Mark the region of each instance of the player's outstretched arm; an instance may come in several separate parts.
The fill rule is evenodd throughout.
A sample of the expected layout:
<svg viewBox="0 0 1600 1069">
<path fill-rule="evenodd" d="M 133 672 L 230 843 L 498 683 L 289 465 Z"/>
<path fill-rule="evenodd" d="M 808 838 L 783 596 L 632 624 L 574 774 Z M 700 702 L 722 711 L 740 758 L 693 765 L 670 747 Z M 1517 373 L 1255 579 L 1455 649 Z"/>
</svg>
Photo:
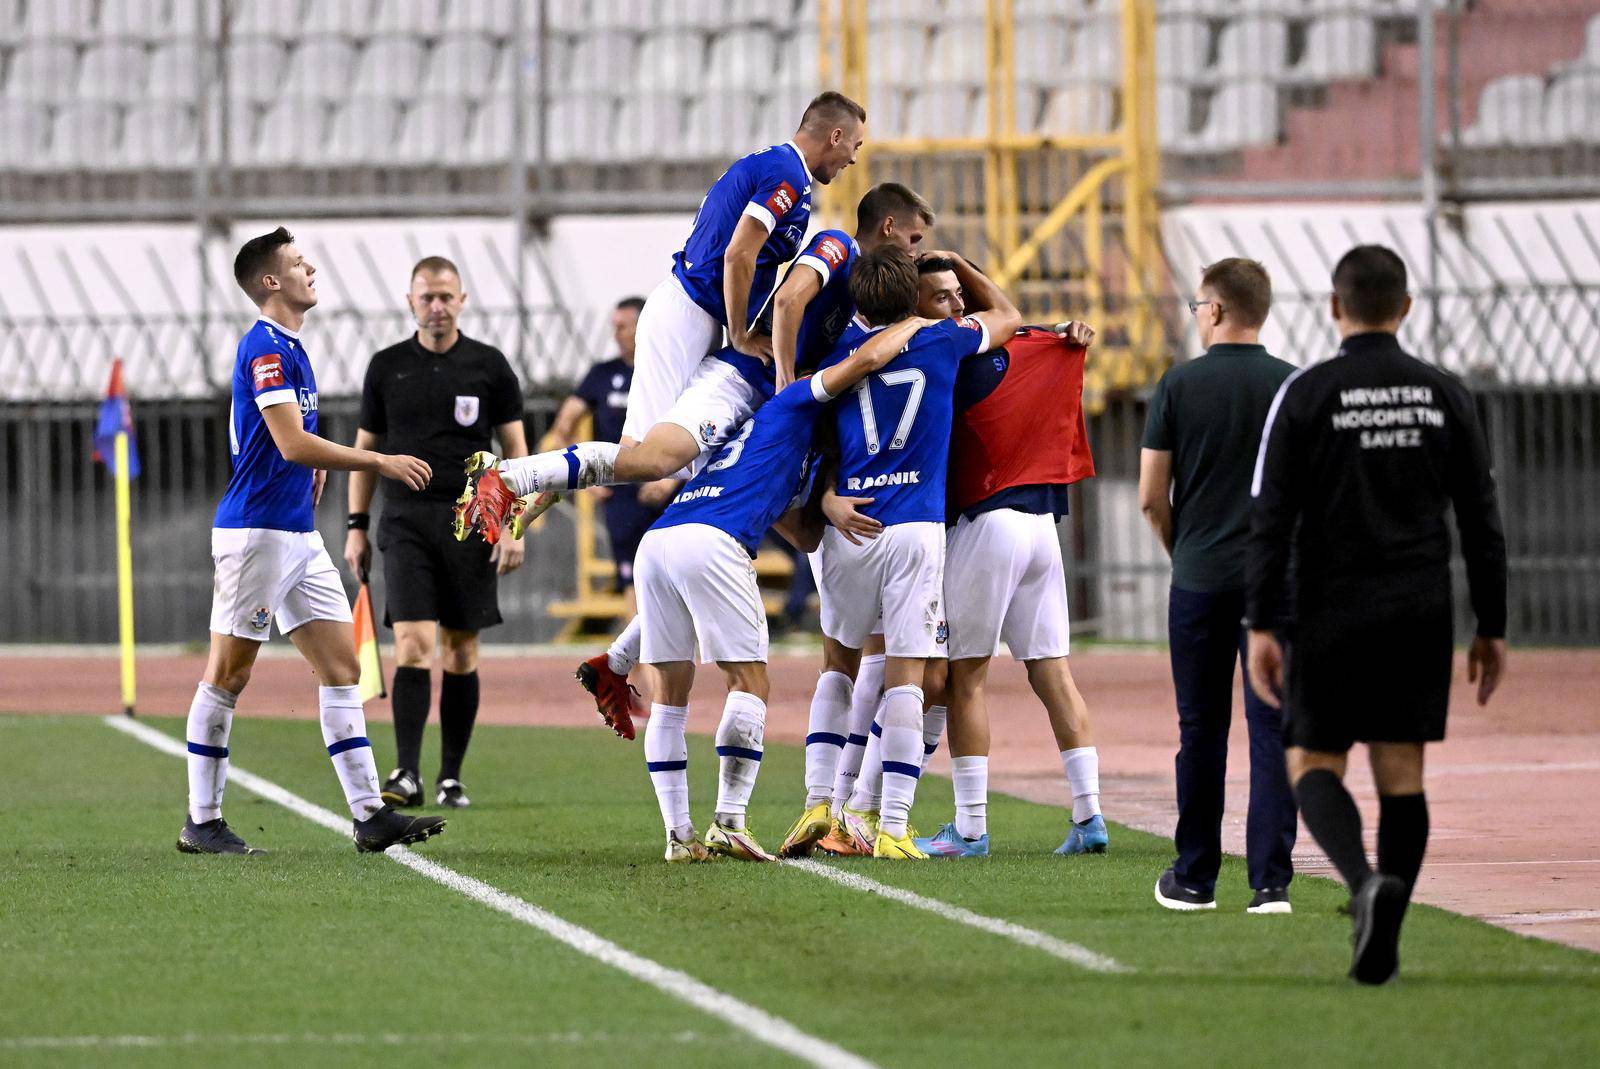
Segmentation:
<svg viewBox="0 0 1600 1069">
<path fill-rule="evenodd" d="M 851 388 L 864 377 L 888 364 L 908 343 L 917 331 L 943 321 L 913 316 L 897 323 L 876 334 L 844 360 L 818 373 L 822 388 L 831 400 Z"/>
<path fill-rule="evenodd" d="M 815 269 L 801 262 L 788 272 L 774 299 L 772 346 L 776 390 L 781 390 L 795 379 L 798 335 L 805 309 L 821 290 L 823 281 Z"/>
<path fill-rule="evenodd" d="M 411 456 L 382 454 L 374 451 L 343 446 L 305 431 L 297 404 L 286 403 L 266 407 L 261 413 L 275 444 L 286 460 L 306 467 L 350 471 L 373 471 L 401 482 L 414 490 L 424 490 L 431 477 L 431 469 L 426 462 Z"/>
</svg>

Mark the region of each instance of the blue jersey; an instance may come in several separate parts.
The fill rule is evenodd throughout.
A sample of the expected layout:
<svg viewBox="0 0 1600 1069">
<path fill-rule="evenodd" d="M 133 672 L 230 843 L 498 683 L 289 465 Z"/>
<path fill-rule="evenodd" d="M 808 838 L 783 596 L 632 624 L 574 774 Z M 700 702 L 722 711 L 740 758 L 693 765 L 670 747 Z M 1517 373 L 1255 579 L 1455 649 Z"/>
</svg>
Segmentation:
<svg viewBox="0 0 1600 1069">
<path fill-rule="evenodd" d="M 755 217 L 768 231 L 768 238 L 757 255 L 745 323 L 753 324 L 770 297 L 779 267 L 794 258 L 809 226 L 812 179 L 798 147 L 791 141 L 741 157 L 715 182 L 700 205 L 684 249 L 675 255 L 673 271 L 692 300 L 720 323 L 727 325 L 723 291 L 724 254 L 742 216 Z"/>
<path fill-rule="evenodd" d="M 232 382 L 229 433 L 233 469 L 229 484 L 215 514 L 215 528 L 261 528 L 297 532 L 314 531 L 312 496 L 313 469 L 287 461 L 279 451 L 264 420 L 261 410 L 279 404 L 296 404 L 305 430 L 315 435 L 318 428 L 318 394 L 312 367 L 299 336 L 262 316 L 238 343 Z"/>
<path fill-rule="evenodd" d="M 839 230 L 824 230 L 815 235 L 789 270 L 805 265 L 819 274 L 822 284 L 803 313 L 796 340 L 795 373 L 797 377 L 811 374 L 833 351 L 852 317 L 853 305 L 849 292 L 849 276 L 860 251 L 853 238 Z M 774 369 L 770 363 L 726 347 L 715 355 L 731 364 L 764 398 L 771 396 L 774 384 Z M 758 329 L 772 334 L 770 305 Z"/>
<path fill-rule="evenodd" d="M 835 413 L 840 453 L 838 493 L 875 499 L 863 511 L 885 525 L 915 522 L 945 522 L 946 481 L 956 379 L 961 360 L 988 348 L 987 330 L 977 318 L 965 317 L 945 321 L 918 331 L 904 349 L 880 371 L 865 378 L 837 402 Z M 865 328 L 855 319 L 823 366 L 839 363 L 881 328 Z"/>
<path fill-rule="evenodd" d="M 740 542 L 753 557 L 760 540 L 771 525 L 808 494 L 811 473 L 810 446 L 815 420 L 826 404 L 814 398 L 810 380 L 791 384 L 760 408 L 712 458 L 705 468 L 680 491 L 653 527 L 662 528 L 687 524 L 704 524 L 726 532 Z"/>
</svg>

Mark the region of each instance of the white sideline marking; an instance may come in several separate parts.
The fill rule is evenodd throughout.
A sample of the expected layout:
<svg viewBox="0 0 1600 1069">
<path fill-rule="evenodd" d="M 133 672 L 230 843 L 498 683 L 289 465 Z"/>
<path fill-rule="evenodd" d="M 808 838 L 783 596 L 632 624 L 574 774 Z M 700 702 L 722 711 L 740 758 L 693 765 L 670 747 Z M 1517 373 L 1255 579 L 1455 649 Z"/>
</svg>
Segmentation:
<svg viewBox="0 0 1600 1069">
<path fill-rule="evenodd" d="M 883 897 L 1042 951 L 1091 971 L 1107 973 L 1129 973 L 1133 970 L 1109 957 L 1051 935 L 1007 921 L 984 915 L 898 887 L 884 884 L 861 875 L 832 867 L 813 860 L 793 859 L 783 863 L 859 891 Z"/>
<path fill-rule="evenodd" d="M 390 859 L 469 898 L 539 930 L 583 954 L 611 966 L 726 1023 L 775 1048 L 814 1066 L 877 1069 L 872 1063 L 840 1047 L 802 1031 L 790 1023 L 712 987 L 687 974 L 626 950 L 597 934 L 493 886 L 395 846 L 385 853 Z M 351 835 L 351 819 L 322 808 L 265 779 L 229 763 L 229 781 L 347 838 Z M 172 737 L 126 717 L 113 715 L 102 718 L 107 725 L 167 754 L 187 758 L 186 746 Z"/>
<path fill-rule="evenodd" d="M 419 1043 L 495 1043 L 521 1046 L 572 1045 L 625 1041 L 634 1038 L 604 1033 L 564 1032 L 527 1035 L 514 1035 L 502 1033 L 325 1033 L 205 1034 L 192 1032 L 173 1035 L 67 1035 L 0 1038 L 0 1050 L 15 1050 L 160 1048 L 204 1045 L 279 1046 L 294 1044 L 325 1046 L 409 1046 Z M 705 1037 L 691 1031 L 681 1031 L 659 1038 L 672 1043 L 694 1043 Z"/>
<path fill-rule="evenodd" d="M 1517 913 L 1478 916 L 1478 919 L 1495 925 L 1535 925 L 1600 920 L 1600 910 L 1579 909 L 1562 911 Z"/>
</svg>

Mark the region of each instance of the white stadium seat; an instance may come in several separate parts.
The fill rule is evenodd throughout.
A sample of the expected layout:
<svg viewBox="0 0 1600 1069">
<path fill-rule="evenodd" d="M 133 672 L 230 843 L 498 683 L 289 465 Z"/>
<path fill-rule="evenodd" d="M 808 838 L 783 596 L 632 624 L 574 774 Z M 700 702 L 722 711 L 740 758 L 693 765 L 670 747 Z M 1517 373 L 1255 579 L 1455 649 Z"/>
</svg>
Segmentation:
<svg viewBox="0 0 1600 1069">
<path fill-rule="evenodd" d="M 444 19 L 444 8 L 435 0 L 376 0 L 376 5 L 370 22 L 364 31 L 376 36 L 395 36 L 413 38 L 419 36 L 431 37 L 438 35 L 441 30 Z"/>
<path fill-rule="evenodd" d="M 923 84 L 974 87 L 986 84 L 988 70 L 983 22 L 952 22 L 938 27 L 934 32 L 930 44 Z"/>
<path fill-rule="evenodd" d="M 729 161 L 751 150 L 759 139 L 755 131 L 760 109 L 758 98 L 748 90 L 732 89 L 705 93 L 691 100 L 687 110 L 681 152 L 686 158 Z"/>
<path fill-rule="evenodd" d="M 561 97 L 553 99 L 546 118 L 546 151 L 551 162 L 593 161 L 606 158 L 611 154 L 615 133 L 617 109 L 614 98 L 608 95 L 587 93 Z M 532 140 L 536 126 L 529 122 L 530 156 L 535 152 Z"/>
<path fill-rule="evenodd" d="M 1193 129 L 1191 92 L 1187 86 L 1165 83 L 1157 86 L 1156 104 L 1157 137 L 1163 148 L 1177 150 L 1191 137 Z"/>
<path fill-rule="evenodd" d="M 327 107 L 322 101 L 304 97 L 290 97 L 281 100 L 263 114 L 256 126 L 255 134 L 241 160 L 246 165 L 281 167 L 288 166 L 314 166 L 323 158 L 327 145 Z"/>
<path fill-rule="evenodd" d="M 64 101 L 70 99 L 75 91 L 78 60 L 76 47 L 63 41 L 34 41 L 19 47 L 12 55 L 6 81 L 6 96 L 11 99 L 38 102 Z"/>
<path fill-rule="evenodd" d="M 303 8 L 300 0 L 276 0 L 272 2 L 257 2 L 227 5 L 231 19 L 229 30 L 231 41 L 236 44 L 257 38 L 276 40 L 293 40 L 301 35 Z"/>
<path fill-rule="evenodd" d="M 21 0 L 0 0 L 0 46 L 11 46 L 21 39 L 21 25 L 22 5 Z M 4 153 L 4 148 L 0 146 L 0 153 Z"/>
<path fill-rule="evenodd" d="M 873 44 L 867 55 L 867 79 L 870 95 L 874 95 L 879 88 L 898 89 L 922 83 L 927 76 L 927 31 L 920 25 L 891 25 L 872 30 Z"/>
<path fill-rule="evenodd" d="M 93 38 L 93 22 L 94 6 L 91 0 L 31 0 L 24 7 L 23 17 L 18 24 L 17 39 L 26 42 L 61 41 L 85 42 Z"/>
<path fill-rule="evenodd" d="M 723 89 L 744 88 L 752 91 L 780 69 L 776 36 L 767 29 L 746 28 L 726 32 L 713 39 L 701 82 L 706 89 Z"/>
<path fill-rule="evenodd" d="M 1305 50 L 1299 63 L 1285 73 L 1283 80 L 1294 84 L 1319 84 L 1337 80 L 1370 78 L 1377 73 L 1378 49 L 1376 25 L 1366 16 L 1337 16 L 1314 20 L 1307 30 Z"/>
<path fill-rule="evenodd" d="M 158 40 L 173 33 L 170 11 L 174 6 L 191 12 L 195 10 L 194 0 L 141 0 L 101 0 L 97 24 L 98 37 L 104 40 L 130 39 L 135 40 Z"/>
<path fill-rule="evenodd" d="M 433 50 L 421 89 L 422 95 L 446 96 L 454 94 L 476 97 L 483 95 L 492 84 L 503 84 L 509 90 L 509 78 L 503 83 L 496 82 L 504 58 L 509 66 L 509 53 L 502 58 L 502 49 L 490 35 L 482 33 L 446 36 Z"/>
<path fill-rule="evenodd" d="M 935 86 L 912 91 L 907 102 L 903 126 L 905 136 L 915 138 L 958 138 L 975 136 L 987 128 L 982 92 L 959 86 Z"/>
<path fill-rule="evenodd" d="M 198 148 L 197 128 L 192 110 L 188 104 L 172 101 L 140 103 L 130 108 L 125 116 L 116 161 L 124 166 L 162 170 L 178 170 L 192 168 L 196 160 Z"/>
<path fill-rule="evenodd" d="M 1110 83 L 1120 82 L 1123 59 L 1121 41 L 1121 16 L 1097 14 L 1080 22 L 1073 38 L 1072 70 L 1075 77 Z"/>
<path fill-rule="evenodd" d="M 360 37 L 368 34 L 373 18 L 373 0 L 308 0 L 300 33 L 309 40 L 333 36 Z M 254 0 L 259 4 L 265 0 Z M 419 0 L 425 3 L 432 0 Z"/>
<path fill-rule="evenodd" d="M 356 52 L 352 45 L 342 40 L 325 36 L 306 39 L 291 51 L 286 72 L 283 76 L 279 90 L 329 100 L 341 99 L 349 94 L 356 61 Z"/>
<path fill-rule="evenodd" d="M 1071 37 L 1066 23 L 1057 19 L 1037 19 L 1019 20 L 1015 26 L 1013 47 L 1016 76 L 1019 82 L 1026 84 L 1059 85 L 1062 78 L 1070 72 L 1070 56 Z"/>
<path fill-rule="evenodd" d="M 636 85 L 645 99 L 653 92 L 668 90 L 686 91 L 698 83 L 705 66 L 705 37 L 700 31 L 665 31 L 647 36 L 641 43 L 636 68 Z"/>
<path fill-rule="evenodd" d="M 1232 152 L 1250 146 L 1269 144 L 1276 141 L 1280 128 L 1277 92 L 1275 85 L 1264 82 L 1242 82 L 1225 85 L 1213 96 L 1205 125 L 1195 134 L 1179 143 L 1178 149 L 1206 153 Z"/>
<path fill-rule="evenodd" d="M 623 99 L 618 109 L 615 124 L 615 135 L 608 152 L 604 152 L 601 158 L 628 161 L 639 159 L 677 158 L 680 153 L 684 130 L 684 101 L 674 93 L 637 94 Z"/>
<path fill-rule="evenodd" d="M 631 32 L 612 30 L 597 30 L 578 38 L 567 61 L 567 68 L 559 77 L 561 87 L 565 89 L 622 92 L 631 88 L 634 68 L 635 38 Z"/>
<path fill-rule="evenodd" d="M 1157 79 L 1180 82 L 1193 82 L 1204 72 L 1209 62 L 1210 32 L 1206 22 L 1193 18 L 1162 19 L 1156 26 L 1154 64 Z"/>
<path fill-rule="evenodd" d="M 1232 20 L 1224 26 L 1218 41 L 1216 62 L 1210 72 L 1227 84 L 1252 79 L 1276 80 L 1288 67 L 1288 26 L 1281 18 L 1265 17 L 1251 17 Z"/>
<path fill-rule="evenodd" d="M 1091 134 L 1108 132 L 1113 128 L 1114 94 L 1109 88 L 1098 84 L 1080 84 L 1065 86 L 1048 91 L 1040 116 L 1034 128 L 1037 132 L 1047 134 Z"/>
<path fill-rule="evenodd" d="M 815 25 L 803 25 L 792 33 L 777 39 L 777 73 L 774 81 L 776 85 L 787 87 L 800 87 L 806 90 L 810 97 L 820 91 L 820 49 L 818 32 Z"/>
<path fill-rule="evenodd" d="M 472 116 L 472 102 L 470 97 L 441 95 L 423 98 L 408 108 L 402 120 L 392 160 L 397 163 L 420 166 L 448 166 L 458 164 L 467 140 Z"/>
<path fill-rule="evenodd" d="M 16 99 L 0 99 L 0 170 L 33 170 L 39 167 L 43 159 L 50 126 L 48 113 L 43 105 Z"/>
<path fill-rule="evenodd" d="M 153 101 L 176 100 L 193 101 L 199 89 L 199 54 L 193 41 L 179 39 L 160 44 L 151 54 L 148 65 L 149 75 L 142 92 L 145 99 Z M 207 84 L 214 84 L 212 79 Z"/>
<path fill-rule="evenodd" d="M 82 58 L 75 97 L 82 100 L 129 101 L 142 96 L 147 78 L 147 52 L 144 45 L 126 40 L 117 40 L 99 44 L 87 50 Z M 196 86 L 191 82 L 191 97 Z"/>
<path fill-rule="evenodd" d="M 389 161 L 394 158 L 399 128 L 399 106 L 394 98 L 375 96 L 352 96 L 334 111 L 325 144 L 319 154 L 319 160 L 337 163 L 366 164 Z"/>
<path fill-rule="evenodd" d="M 288 59 L 284 48 L 274 40 L 265 38 L 234 40 L 229 46 L 227 62 L 230 95 L 243 98 L 256 103 L 267 103 L 283 91 Z"/>
<path fill-rule="evenodd" d="M 446 6 L 442 30 L 453 33 L 486 33 L 498 38 L 510 37 L 516 17 L 517 0 L 452 0 Z M 530 33 L 534 27 L 535 13 L 530 10 L 523 14 L 523 30 Z"/>
<path fill-rule="evenodd" d="M 1551 88 L 1545 100 L 1544 125 L 1545 136 L 1553 144 L 1572 144 L 1600 145 L 1600 67 L 1569 73 L 1558 79 Z"/>
<path fill-rule="evenodd" d="M 72 102 L 60 107 L 55 116 L 46 162 L 53 167 L 68 169 L 87 169 L 104 167 L 113 156 L 117 142 L 117 110 L 113 105 L 101 102 Z"/>
<path fill-rule="evenodd" d="M 1509 75 L 1496 78 L 1486 84 L 1478 99 L 1476 120 L 1462 131 L 1462 143 L 1472 146 L 1504 146 L 1527 147 L 1541 144 L 1546 140 L 1545 121 L 1545 82 L 1540 75 Z"/>
<path fill-rule="evenodd" d="M 512 99 L 508 96 L 496 96 L 483 103 L 472 117 L 470 129 L 463 148 L 463 162 L 473 164 L 502 162 L 509 159 L 512 140 Z M 531 131 L 528 138 L 531 145 L 532 136 Z"/>
<path fill-rule="evenodd" d="M 327 96 L 400 96 L 414 91 L 422 82 L 425 51 L 421 41 L 397 37 L 383 37 L 372 41 L 362 52 L 357 60 L 354 79 L 345 85 L 344 92 Z"/>
</svg>

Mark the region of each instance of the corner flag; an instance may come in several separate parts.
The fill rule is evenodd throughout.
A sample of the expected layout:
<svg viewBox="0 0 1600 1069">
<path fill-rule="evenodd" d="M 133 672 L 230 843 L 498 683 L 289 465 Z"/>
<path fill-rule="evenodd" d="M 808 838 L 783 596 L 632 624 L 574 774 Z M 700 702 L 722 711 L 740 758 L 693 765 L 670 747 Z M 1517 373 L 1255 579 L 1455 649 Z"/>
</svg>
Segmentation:
<svg viewBox="0 0 1600 1069">
<path fill-rule="evenodd" d="M 354 637 L 358 652 L 358 661 L 360 666 L 359 697 L 364 702 L 374 697 L 387 698 L 376 632 L 369 586 L 363 573 L 353 609 Z"/>
<path fill-rule="evenodd" d="M 138 477 L 142 469 L 133 434 L 131 408 L 124 388 L 121 358 L 113 360 L 107 391 L 99 412 L 93 438 L 93 459 L 104 464 L 113 475 L 119 474 L 116 460 L 115 439 L 120 432 L 128 437 L 128 477 Z"/>
</svg>

